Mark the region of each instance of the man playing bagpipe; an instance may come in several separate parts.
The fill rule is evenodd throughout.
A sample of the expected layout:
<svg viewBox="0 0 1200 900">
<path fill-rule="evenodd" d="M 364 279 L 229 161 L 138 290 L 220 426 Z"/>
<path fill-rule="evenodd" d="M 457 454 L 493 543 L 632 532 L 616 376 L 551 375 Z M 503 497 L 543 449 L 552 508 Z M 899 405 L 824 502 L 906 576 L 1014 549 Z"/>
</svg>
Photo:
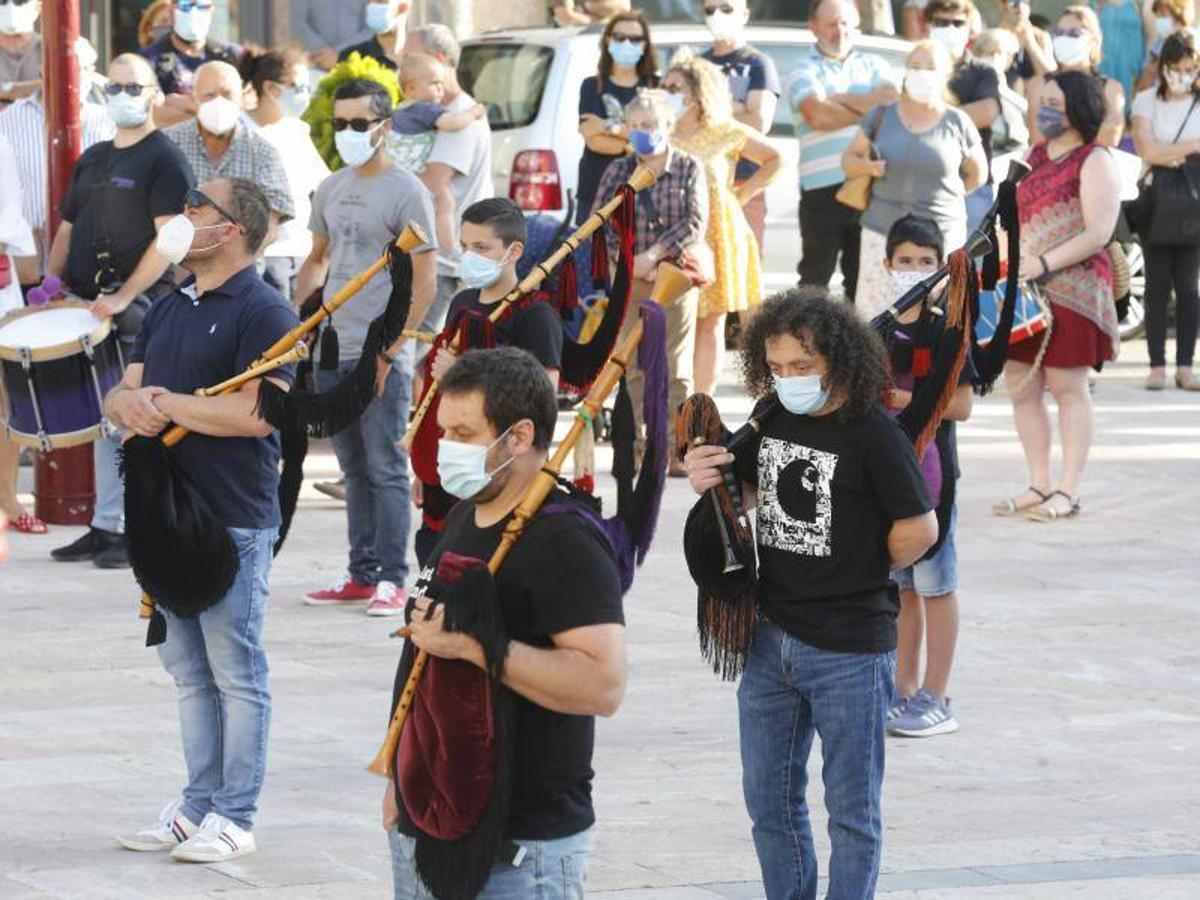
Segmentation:
<svg viewBox="0 0 1200 900">
<path fill-rule="evenodd" d="M 958 622 L 955 483 L 959 475 L 955 421 L 965 421 L 971 414 L 973 367 L 967 353 L 952 400 L 941 415 L 934 439 L 920 456 L 919 463 L 938 515 L 939 535 L 935 548 L 911 566 L 891 573 L 900 588 L 896 682 L 897 699 L 888 714 L 888 733 L 911 737 L 933 736 L 958 730 L 946 692 L 957 639 Z M 929 392 L 942 393 L 932 366 L 946 333 L 943 311 L 928 298 L 900 314 L 887 343 L 893 382 L 887 405 L 894 413 L 924 415 L 919 408 Z M 894 283 L 894 296 L 898 298 L 944 263 L 944 240 L 936 222 L 926 217 L 906 215 L 894 223 L 887 236 L 885 265 Z M 922 643 L 928 641 L 925 680 L 919 678 Z"/>
<path fill-rule="evenodd" d="M 750 593 L 750 614 L 759 613 L 752 639 L 727 651 L 739 656 L 726 674 L 744 668 L 738 694 L 744 793 L 767 896 L 771 900 L 816 900 L 818 872 L 806 801 L 806 765 L 815 735 L 820 735 L 831 846 L 829 896 L 866 899 L 873 896 L 881 855 L 882 833 L 880 809 L 886 713 L 892 704 L 898 598 L 888 573 L 917 561 L 937 539 L 937 524 L 911 441 L 881 403 L 889 379 L 883 344 L 847 305 L 832 301 L 823 289 L 803 288 L 766 300 L 742 337 L 744 377 L 761 417 L 759 432 L 731 454 L 719 445 L 691 449 L 684 460 L 693 489 L 702 494 L 726 483 L 719 467 L 732 465 L 749 507 L 757 504 L 757 588 Z M 697 512 L 711 507 L 701 502 L 689 518 L 689 533 Z M 702 551 L 720 560 L 720 545 Z M 767 417 L 777 398 L 783 409 Z"/>
<path fill-rule="evenodd" d="M 264 777 L 271 704 L 262 638 L 273 544 L 280 521 L 278 493 L 280 446 L 276 431 L 256 414 L 259 380 L 250 380 L 237 392 L 220 396 L 193 396 L 193 392 L 241 373 L 298 322 L 284 298 L 260 279 L 253 265 L 269 229 L 270 205 L 260 188 L 241 179 L 216 179 L 187 194 L 184 213 L 159 231 L 159 250 L 194 273 L 194 281 L 159 301 L 148 311 L 123 381 L 105 399 L 106 414 L 120 426 L 138 436 L 126 444 L 124 466 L 128 499 L 154 494 L 130 483 L 143 470 L 131 456 L 173 422 L 194 432 L 170 452 L 188 482 L 229 534 L 236 548 L 237 571 L 230 590 L 216 603 L 200 611 L 181 608 L 168 593 L 156 597 L 167 619 L 166 640 L 157 647 L 162 664 L 176 682 L 187 779 L 182 798 L 168 805 L 155 826 L 118 838 L 128 850 L 170 851 L 175 860 L 216 863 L 255 851 L 252 822 Z M 137 570 L 139 557 L 156 552 L 130 523 L 130 550 Z M 291 384 L 292 370 L 282 367 L 268 377 L 284 390 Z M 186 540 L 186 533 L 150 536 L 160 541 Z M 178 493 L 162 502 L 181 502 Z"/>
<path fill-rule="evenodd" d="M 524 251 L 527 224 L 519 208 L 505 197 L 477 201 L 462 212 L 460 236 L 463 251 L 456 272 L 465 288 L 451 300 L 445 326 L 426 362 L 425 372 L 438 382 L 458 358 L 449 345 L 457 335 L 463 350 L 513 345 L 530 353 L 541 363 L 552 385 L 557 386 L 563 346 L 563 330 L 556 311 L 541 293 L 529 294 L 512 304 L 495 324 L 488 321 L 489 314 L 518 284 L 516 264 Z M 458 500 L 444 490 L 437 479 L 437 425 L 434 417 L 428 417 L 417 436 L 411 456 L 417 478 L 413 501 L 421 507 L 422 523 L 415 540 L 418 562 L 424 565 L 443 527 L 447 514 Z"/>
<path fill-rule="evenodd" d="M 450 513 L 416 585 L 409 611 L 408 638 L 396 677 L 396 698 L 408 682 L 418 648 L 429 656 L 394 757 L 395 778 L 384 793 L 384 824 L 390 838 L 396 897 L 450 898 L 540 897 L 550 899 L 582 896 L 595 819 L 591 798 L 594 715 L 613 715 L 622 699 L 625 677 L 623 577 L 614 548 L 589 506 L 556 489 L 526 526 L 493 577 L 486 566 L 546 463 L 557 415 L 556 395 L 542 361 L 521 350 L 509 347 L 463 353 L 440 382 L 438 470 L 443 488 L 462 501 Z"/>
</svg>

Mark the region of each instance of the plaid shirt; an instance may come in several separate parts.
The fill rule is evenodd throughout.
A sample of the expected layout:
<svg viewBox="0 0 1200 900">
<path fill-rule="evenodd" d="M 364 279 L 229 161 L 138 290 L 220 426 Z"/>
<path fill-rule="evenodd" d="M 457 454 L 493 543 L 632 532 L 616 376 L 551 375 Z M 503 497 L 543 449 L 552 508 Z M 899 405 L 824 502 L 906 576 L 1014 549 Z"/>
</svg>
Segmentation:
<svg viewBox="0 0 1200 900">
<path fill-rule="evenodd" d="M 678 260 L 684 250 L 692 245 L 703 241 L 707 226 L 709 211 L 708 192 L 702 165 L 693 157 L 671 147 L 668 153 L 665 170 L 652 187 L 638 193 L 635 220 L 635 254 L 639 254 L 656 245 L 664 251 L 663 258 Z M 638 164 L 638 158 L 632 155 L 611 161 L 602 178 L 592 209 L 593 213 L 611 199 L 628 179 Z M 618 245 L 614 230 L 609 227 L 607 238 L 610 252 L 617 253 Z"/>
<path fill-rule="evenodd" d="M 264 192 L 273 211 L 285 221 L 295 217 L 295 206 L 283 162 L 276 148 L 258 134 L 250 130 L 244 122 L 239 122 L 228 148 L 218 164 L 214 164 L 207 151 L 196 120 L 193 119 L 162 130 L 180 149 L 191 166 L 198 186 L 215 178 L 242 178 L 257 184 Z"/>
</svg>

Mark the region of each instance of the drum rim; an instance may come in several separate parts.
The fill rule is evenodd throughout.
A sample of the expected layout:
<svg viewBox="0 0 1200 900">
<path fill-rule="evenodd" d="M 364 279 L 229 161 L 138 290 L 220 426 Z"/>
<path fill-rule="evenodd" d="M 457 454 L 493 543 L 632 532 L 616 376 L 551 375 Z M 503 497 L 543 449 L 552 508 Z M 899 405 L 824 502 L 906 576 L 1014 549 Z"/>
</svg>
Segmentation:
<svg viewBox="0 0 1200 900">
<path fill-rule="evenodd" d="M 45 435 L 51 449 L 65 449 L 92 443 L 105 436 L 105 419 L 98 424 L 82 430 Z M 15 444 L 40 450 L 44 446 L 38 435 L 21 431 L 13 427 L 9 421 L 0 421 L 0 431 L 6 434 Z"/>
<path fill-rule="evenodd" d="M 71 340 L 30 350 L 30 361 L 35 362 L 47 362 L 70 357 L 82 351 L 81 336 Z M 0 318 L 0 329 L 11 322 L 53 309 L 79 309 L 90 310 L 92 304 L 82 301 L 55 301 L 43 306 L 26 308 L 15 310 Z M 86 335 L 90 340 L 93 347 L 99 346 L 109 335 L 112 329 L 112 319 L 106 318 L 101 320 L 99 325 Z M 21 348 L 0 344 L 0 360 L 23 362 Z"/>
</svg>

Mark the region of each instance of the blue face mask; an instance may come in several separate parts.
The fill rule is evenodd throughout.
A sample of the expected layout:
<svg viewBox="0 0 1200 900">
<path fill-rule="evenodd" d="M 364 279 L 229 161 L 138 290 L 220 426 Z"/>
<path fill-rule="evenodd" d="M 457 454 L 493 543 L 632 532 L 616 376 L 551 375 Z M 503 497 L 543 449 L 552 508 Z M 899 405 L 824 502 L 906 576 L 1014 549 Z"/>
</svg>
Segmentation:
<svg viewBox="0 0 1200 900">
<path fill-rule="evenodd" d="M 776 392 L 782 405 L 791 413 L 799 415 L 808 415 L 818 410 L 825 405 L 829 397 L 828 391 L 822 387 L 820 375 L 786 377 L 773 375 Z"/>
<path fill-rule="evenodd" d="M 609 53 L 616 64 L 626 67 L 634 67 L 641 60 L 644 54 L 644 44 L 625 41 L 609 41 Z"/>
<path fill-rule="evenodd" d="M 629 142 L 638 156 L 653 156 L 665 150 L 666 140 L 666 135 L 660 131 L 633 130 L 629 134 Z"/>
<path fill-rule="evenodd" d="M 509 433 L 509 427 L 491 444 L 484 446 L 442 439 L 438 442 L 438 474 L 442 488 L 455 497 L 466 501 L 476 496 L 488 486 L 495 475 L 509 465 L 515 457 L 511 457 L 490 473 L 486 469 L 487 453 Z"/>
<path fill-rule="evenodd" d="M 498 281 L 502 274 L 506 260 L 495 260 L 469 251 L 463 253 L 456 266 L 456 275 L 468 288 L 482 290 L 490 287 Z"/>
<path fill-rule="evenodd" d="M 387 2 L 373 2 L 367 4 L 365 10 L 365 25 L 378 34 L 386 33 L 392 30 L 396 24 L 396 17 L 391 14 L 391 4 Z"/>
<path fill-rule="evenodd" d="M 1051 139 L 1057 138 L 1067 130 L 1068 122 L 1064 112 L 1053 107 L 1042 106 L 1037 110 L 1036 119 L 1038 129 L 1046 138 Z"/>
</svg>

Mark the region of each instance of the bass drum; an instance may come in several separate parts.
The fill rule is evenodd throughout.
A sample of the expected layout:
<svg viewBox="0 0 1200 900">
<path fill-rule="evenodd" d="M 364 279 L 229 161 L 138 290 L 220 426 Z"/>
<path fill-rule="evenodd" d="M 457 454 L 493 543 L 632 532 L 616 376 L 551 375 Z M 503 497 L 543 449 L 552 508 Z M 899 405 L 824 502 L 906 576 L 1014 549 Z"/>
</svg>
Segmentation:
<svg viewBox="0 0 1200 900">
<path fill-rule="evenodd" d="M 110 320 L 96 319 L 86 302 L 67 301 L 36 308 L 18 310 L 0 319 L 0 363 L 7 402 L 3 412 L 3 423 L 10 437 L 18 444 L 48 450 L 87 444 L 115 430 L 103 415 L 103 398 L 123 377 L 123 364 Z"/>
</svg>

